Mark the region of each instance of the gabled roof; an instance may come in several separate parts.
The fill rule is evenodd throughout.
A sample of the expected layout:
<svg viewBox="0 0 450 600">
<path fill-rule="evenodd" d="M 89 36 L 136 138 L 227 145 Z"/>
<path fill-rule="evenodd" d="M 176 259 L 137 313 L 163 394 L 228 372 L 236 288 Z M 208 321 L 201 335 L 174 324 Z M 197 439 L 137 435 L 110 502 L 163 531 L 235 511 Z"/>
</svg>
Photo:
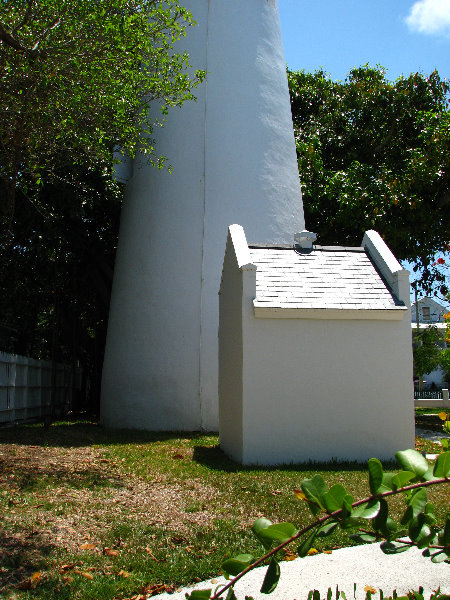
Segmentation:
<svg viewBox="0 0 450 600">
<path fill-rule="evenodd" d="M 330 309 L 400 311 L 407 310 L 402 301 L 396 298 L 383 279 L 366 250 L 362 247 L 350 248 L 314 246 L 312 252 L 303 252 L 287 246 L 265 247 L 249 245 L 252 264 L 256 265 L 256 297 L 254 301 L 255 308 L 284 309 Z"/>
<path fill-rule="evenodd" d="M 441 310 L 445 311 L 446 307 L 441 303 L 440 303 L 433 298 L 426 296 L 419 299 L 418 298 L 418 302 L 419 306 L 428 306 L 433 307 L 437 310 Z M 411 306 L 415 306 L 415 302 L 413 302 Z"/>
</svg>

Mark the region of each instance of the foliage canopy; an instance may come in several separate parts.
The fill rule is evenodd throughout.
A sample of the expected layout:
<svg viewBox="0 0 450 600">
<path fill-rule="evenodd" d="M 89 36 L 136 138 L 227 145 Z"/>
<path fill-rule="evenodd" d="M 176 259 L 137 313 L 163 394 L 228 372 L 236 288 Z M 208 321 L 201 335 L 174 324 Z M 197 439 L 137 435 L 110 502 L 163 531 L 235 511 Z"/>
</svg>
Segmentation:
<svg viewBox="0 0 450 600">
<path fill-rule="evenodd" d="M 174 0 L 0 0 L 0 98 L 3 110 L 0 126 L 0 215 L 3 219 L 0 235 L 0 338 L 2 349 L 38 358 L 50 358 L 71 363 L 79 360 L 90 383 L 90 404 L 95 403 L 100 377 L 121 201 L 122 189 L 110 178 L 113 148 L 119 144 L 130 156 L 140 151 L 148 162 L 161 166 L 164 162 L 153 146 L 152 129 L 163 121 L 166 107 L 192 99 L 195 86 L 202 80 L 203 74 L 190 68 L 188 55 L 174 51 L 174 43 L 194 24 L 189 13 Z M 2 326 L 10 332 L 6 340 Z"/>
<path fill-rule="evenodd" d="M 450 227 L 448 216 L 450 211 L 449 170 L 450 114 L 448 108 L 449 84 L 435 71 L 429 77 L 417 72 L 392 82 L 387 81 L 383 67 L 374 68 L 367 65 L 352 70 L 345 81 L 332 81 L 322 69 L 312 73 L 302 71 L 288 73 L 300 174 L 307 227 L 317 233 L 321 244 L 359 245 L 365 230 L 374 228 L 381 234 L 398 259 L 416 263 L 418 269 L 423 269 L 422 286 L 427 290 L 433 280 L 440 283 L 442 295 L 447 292 L 443 275 L 433 265 L 435 253 L 449 251 Z"/>
<path fill-rule="evenodd" d="M 189 76 L 187 55 L 172 52 L 173 44 L 192 23 L 190 14 L 174 0 L 0 0 L 0 100 L 4 110 L 0 124 L 0 175 L 4 190 L 4 212 L 11 224 L 17 187 L 26 191 L 31 179 L 38 184 L 44 172 L 78 163 L 110 161 L 113 147 L 119 145 L 132 156 L 139 149 L 150 161 L 157 162 L 151 136 L 156 117 L 149 111 L 150 102 L 159 98 L 164 106 L 181 104 L 192 97 L 193 88 L 203 76 L 201 71 Z"/>
</svg>

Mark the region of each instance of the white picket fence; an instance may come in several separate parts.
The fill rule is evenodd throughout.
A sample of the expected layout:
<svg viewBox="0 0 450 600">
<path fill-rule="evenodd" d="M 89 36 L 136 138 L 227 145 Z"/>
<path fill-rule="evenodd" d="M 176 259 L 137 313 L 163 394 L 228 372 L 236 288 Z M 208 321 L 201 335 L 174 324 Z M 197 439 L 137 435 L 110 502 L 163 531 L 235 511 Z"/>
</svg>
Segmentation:
<svg viewBox="0 0 450 600">
<path fill-rule="evenodd" d="M 442 389 L 442 398 L 432 398 L 428 397 L 414 399 L 414 407 L 431 408 L 442 408 L 443 410 L 450 409 L 449 393 L 449 389 Z"/>
<path fill-rule="evenodd" d="M 11 423 L 38 419 L 50 415 L 51 405 L 52 381 L 52 362 L 44 361 L 7 353 L 0 352 L 0 424 Z M 53 409 L 55 415 L 62 415 L 70 406 L 72 392 L 74 385 L 74 372 L 70 366 L 56 363 L 55 384 L 55 393 Z"/>
</svg>

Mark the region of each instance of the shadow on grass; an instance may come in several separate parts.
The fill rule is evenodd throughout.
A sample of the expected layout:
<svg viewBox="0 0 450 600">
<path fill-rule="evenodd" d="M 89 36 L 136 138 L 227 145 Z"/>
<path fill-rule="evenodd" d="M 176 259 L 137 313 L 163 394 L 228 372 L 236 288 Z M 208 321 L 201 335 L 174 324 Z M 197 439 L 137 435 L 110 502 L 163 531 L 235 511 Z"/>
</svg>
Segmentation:
<svg viewBox="0 0 450 600">
<path fill-rule="evenodd" d="M 8 535 L 0 531 L 0 593 L 17 586 L 45 566 L 48 562 L 48 558 L 57 548 L 46 541 L 42 540 L 38 532 L 31 532 L 23 533 L 21 537 Z"/>
<path fill-rule="evenodd" d="M 174 440 L 181 438 L 194 440 L 206 436 L 205 432 L 152 432 L 140 430 L 122 429 L 107 429 L 92 421 L 76 421 L 72 422 L 57 422 L 46 428 L 42 423 L 22 425 L 0 429 L 0 443 L 9 444 L 20 444 L 44 447 L 53 447 L 74 448 L 98 445 L 141 444 Z"/>
<path fill-rule="evenodd" d="M 367 469 L 367 463 L 365 462 L 331 460 L 326 462 L 311 462 L 272 466 L 265 466 L 253 465 L 245 466 L 232 460 L 226 456 L 219 446 L 200 446 L 194 446 L 193 460 L 215 471 L 235 473 L 236 472 L 284 472 L 289 471 L 296 472 L 300 471 L 305 472 L 330 471 L 336 472 L 345 471 L 363 471 Z M 395 463 L 384 462 L 386 468 L 395 468 Z"/>
<path fill-rule="evenodd" d="M 97 466 L 88 463 L 76 466 L 52 463 L 44 464 L 26 459 L 18 458 L 13 455 L 0 458 L 0 472 L 3 478 L 9 478 L 8 486 L 17 491 L 26 493 L 40 492 L 65 485 L 71 488 L 79 490 L 97 488 L 121 488 L 126 486 L 124 478 L 114 472 L 102 470 Z"/>
</svg>

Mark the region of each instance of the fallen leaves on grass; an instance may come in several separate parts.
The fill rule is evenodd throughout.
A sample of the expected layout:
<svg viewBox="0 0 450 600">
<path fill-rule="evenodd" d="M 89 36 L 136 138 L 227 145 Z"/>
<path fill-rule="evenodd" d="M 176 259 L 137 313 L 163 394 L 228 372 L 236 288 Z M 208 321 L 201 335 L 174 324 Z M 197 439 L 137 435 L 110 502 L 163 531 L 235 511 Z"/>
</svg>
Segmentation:
<svg viewBox="0 0 450 600">
<path fill-rule="evenodd" d="M 178 590 L 178 586 L 167 584 L 153 584 L 144 587 L 141 591 L 144 599 L 153 596 L 164 593 L 164 592 L 169 593 L 173 593 Z M 130 600 L 137 600 L 141 598 L 141 596 L 137 596 L 129 599 Z"/>
<path fill-rule="evenodd" d="M 107 556 L 113 557 L 117 557 L 119 555 L 119 551 L 112 548 L 106 547 L 103 550 L 103 554 Z"/>
<path fill-rule="evenodd" d="M 283 559 L 285 561 L 290 561 L 295 560 L 298 556 L 297 554 L 288 549 L 286 549 Z"/>
<path fill-rule="evenodd" d="M 116 574 L 120 577 L 127 578 L 130 576 L 130 573 L 122 569 Z"/>
<path fill-rule="evenodd" d="M 83 543 L 80 547 L 81 550 L 90 550 L 95 549 L 97 545 L 93 543 Z"/>
<path fill-rule="evenodd" d="M 145 550 L 152 560 L 157 561 L 155 562 L 160 562 L 153 554 L 150 548 L 146 547 Z"/>
<path fill-rule="evenodd" d="M 41 580 L 42 576 L 41 572 L 35 572 L 32 576 L 21 582 L 17 587 L 21 590 L 30 590 L 35 588 Z"/>
<path fill-rule="evenodd" d="M 78 569 L 74 569 L 74 573 L 75 573 L 85 578 L 90 579 L 94 579 L 94 577 L 91 572 L 86 571 L 82 571 Z"/>
</svg>

